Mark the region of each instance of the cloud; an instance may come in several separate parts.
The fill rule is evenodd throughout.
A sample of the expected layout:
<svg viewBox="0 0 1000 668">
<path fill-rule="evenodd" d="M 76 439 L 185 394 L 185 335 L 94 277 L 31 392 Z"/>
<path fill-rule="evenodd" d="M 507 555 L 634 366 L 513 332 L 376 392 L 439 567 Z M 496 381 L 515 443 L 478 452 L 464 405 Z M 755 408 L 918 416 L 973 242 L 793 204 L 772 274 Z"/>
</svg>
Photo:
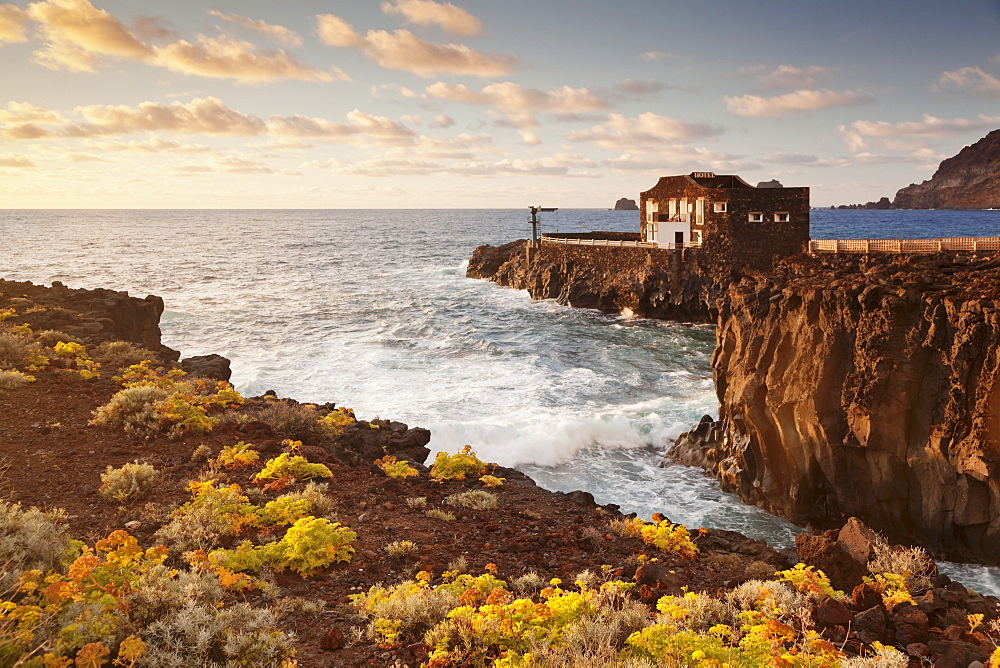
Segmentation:
<svg viewBox="0 0 1000 668">
<path fill-rule="evenodd" d="M 833 167 L 846 166 L 850 165 L 853 161 L 843 158 L 821 158 L 815 155 L 793 153 L 789 154 L 773 154 L 761 158 L 761 162 L 776 164 L 784 164 L 811 167 Z M 858 156 L 855 156 L 855 163 Z"/>
<path fill-rule="evenodd" d="M 107 11 L 97 9 L 87 0 L 41 0 L 28 6 L 28 14 L 33 21 L 37 22 L 44 45 L 34 52 L 36 62 L 46 67 L 74 72 L 95 72 L 108 57 L 138 62 L 179 73 L 214 78 L 230 78 L 242 82 L 257 82 L 289 79 L 327 81 L 347 79 L 345 75 L 335 68 L 333 74 L 303 64 L 283 50 L 261 50 L 248 42 L 225 36 L 211 37 L 199 35 L 193 43 L 186 40 L 177 40 L 162 46 L 151 46 Z M 173 33 L 145 17 L 140 17 L 137 32 L 167 37 Z M 224 18 L 248 21 L 259 31 L 265 28 L 273 31 L 280 28 L 234 15 L 226 16 L 216 13 Z"/>
<path fill-rule="evenodd" d="M 932 87 L 933 92 L 947 93 L 964 96 L 994 99 L 1000 98 L 1000 80 L 978 67 L 964 67 L 955 71 L 943 73 L 938 80 Z"/>
<path fill-rule="evenodd" d="M 615 90 L 628 95 L 637 96 L 643 96 L 656 94 L 664 90 L 669 87 L 662 82 L 653 80 L 639 80 L 629 78 L 615 85 Z"/>
<path fill-rule="evenodd" d="M 761 92 L 767 92 L 787 90 L 792 91 L 798 91 L 815 87 L 819 83 L 830 78 L 837 71 L 832 68 L 817 66 L 812 66 L 801 68 L 789 65 L 781 65 L 769 72 L 765 66 L 746 67 L 740 68 L 739 75 L 751 78 L 757 82 L 756 91 Z"/>
<path fill-rule="evenodd" d="M 156 63 L 174 72 L 196 75 L 211 78 L 230 78 L 245 82 L 256 82 L 292 79 L 325 81 L 350 79 L 341 71 L 334 67 L 334 75 L 300 63 L 283 50 L 272 51 L 256 49 L 251 43 L 224 36 L 216 37 L 199 36 L 195 45 L 183 39 L 154 50 Z"/>
<path fill-rule="evenodd" d="M 724 97 L 728 110 L 737 115 L 755 117 L 782 117 L 798 113 L 806 113 L 832 107 L 857 106 L 871 103 L 876 100 L 873 96 L 856 91 L 847 90 L 838 92 L 827 89 L 825 90 L 799 90 L 783 95 L 772 97 L 764 97 L 756 95 L 747 95 L 739 97 L 728 96 Z"/>
<path fill-rule="evenodd" d="M 429 85 L 424 92 L 426 97 L 493 107 L 505 112 L 505 117 L 498 125 L 522 129 L 529 129 L 539 126 L 531 112 L 574 113 L 608 110 L 611 106 L 608 101 L 585 88 L 574 88 L 566 86 L 548 91 L 525 87 L 510 81 L 486 85 L 480 92 L 461 84 L 456 85 L 439 82 Z"/>
<path fill-rule="evenodd" d="M 35 123 L 53 123 L 62 122 L 63 118 L 57 113 L 53 111 L 37 107 L 28 103 L 13 102 L 9 102 L 4 110 L 0 109 L 0 122 L 8 124 Z"/>
<path fill-rule="evenodd" d="M 454 126 L 456 122 L 452 117 L 445 115 L 441 114 L 436 116 L 432 125 L 433 127 L 440 128 L 446 128 Z"/>
<path fill-rule="evenodd" d="M 525 130 L 521 130 L 517 132 L 521 138 L 523 144 L 530 146 L 536 146 L 541 144 L 542 142 L 535 132 Z"/>
<path fill-rule="evenodd" d="M 722 133 L 721 127 L 703 123 L 690 123 L 677 119 L 665 117 L 651 112 L 645 112 L 637 117 L 629 118 L 619 114 L 610 114 L 606 122 L 585 130 L 573 131 L 566 136 L 568 140 L 576 142 L 588 142 L 604 148 L 641 152 L 654 151 L 665 145 L 670 145 L 698 138 L 709 138 L 717 136 Z"/>
<path fill-rule="evenodd" d="M 27 41 L 25 34 L 25 27 L 29 17 L 28 13 L 24 10 L 14 5 L 8 4 L 2 4 L 0 7 L 0 44 L 7 43 L 18 43 Z"/>
<path fill-rule="evenodd" d="M 637 155 L 629 153 L 604 161 L 604 166 L 618 173 L 642 172 L 646 173 L 667 172 L 689 172 L 708 168 L 715 171 L 736 173 L 760 168 L 760 165 L 746 161 L 744 156 L 721 153 L 701 147 L 692 147 L 680 144 L 664 146 L 654 155 Z"/>
<path fill-rule="evenodd" d="M 596 162 L 575 154 L 561 153 L 541 158 L 528 160 L 523 159 L 492 161 L 464 161 L 449 165 L 441 162 L 415 158 L 400 158 L 378 159 L 352 163 L 338 162 L 332 166 L 339 166 L 343 172 L 353 175 L 377 177 L 410 176 L 414 175 L 476 177 L 516 175 L 553 176 L 586 176 L 590 174 L 572 171 L 576 169 L 598 167 Z"/>
<path fill-rule="evenodd" d="M 183 144 L 154 137 L 142 141 L 114 142 L 91 141 L 85 145 L 92 150 L 118 152 L 136 152 L 153 154 L 164 153 L 210 153 L 214 150 L 206 146 L 193 144 Z"/>
<path fill-rule="evenodd" d="M 4 154 L 0 154 L 0 167 L 27 169 L 31 169 L 35 167 L 34 163 L 25 156 L 11 153 Z"/>
<path fill-rule="evenodd" d="M 386 13 L 402 14 L 408 21 L 424 26 L 438 25 L 448 33 L 467 36 L 479 35 L 484 31 L 480 20 L 465 10 L 450 3 L 442 3 L 431 0 L 395 0 L 395 2 L 382 2 L 382 10 Z"/>
<path fill-rule="evenodd" d="M 164 42 L 179 39 L 179 35 L 172 29 L 171 24 L 164 19 L 157 17 L 141 15 L 135 18 L 132 23 L 134 32 L 140 37 L 145 40 L 157 42 Z"/>
<path fill-rule="evenodd" d="M 652 62 L 670 59 L 678 59 L 682 56 L 673 53 L 661 51 L 648 51 L 640 54 L 639 59 L 645 61 Z"/>
<path fill-rule="evenodd" d="M 867 150 L 871 138 L 879 139 L 883 146 L 897 138 L 920 137 L 936 138 L 962 134 L 968 132 L 995 129 L 1000 123 L 1000 116 L 989 116 L 982 114 L 973 119 L 943 119 L 924 114 L 921 121 L 911 121 L 896 123 L 883 121 L 875 122 L 861 120 L 837 127 L 852 153 Z"/>
<path fill-rule="evenodd" d="M 424 41 L 407 30 L 397 30 L 391 33 L 383 30 L 371 30 L 364 36 L 356 33 L 351 25 L 335 15 L 323 14 L 317 16 L 317 35 L 327 45 L 358 50 L 383 68 L 405 71 L 427 77 L 442 74 L 472 75 L 483 77 L 502 76 L 512 72 L 518 61 L 512 56 L 482 54 L 464 45 L 456 44 L 443 45 Z"/>
<path fill-rule="evenodd" d="M 387 118 L 371 115 L 355 110 L 347 114 L 345 123 L 337 123 L 324 119 L 299 116 L 272 116 L 265 119 L 231 109 L 216 97 L 194 99 L 187 103 L 175 102 L 168 104 L 144 102 L 136 106 L 91 105 L 76 108 L 74 112 L 83 122 L 68 121 L 52 112 L 35 108 L 10 111 L 13 105 L 8 105 L 9 122 L 0 122 L 0 137 L 15 140 L 55 138 L 91 138 L 149 132 L 165 132 L 184 135 L 309 137 L 334 141 L 371 143 L 381 145 L 396 145 L 413 142 L 416 135 L 413 131 Z"/>
<path fill-rule="evenodd" d="M 256 20 L 236 14 L 225 14 L 216 10 L 210 10 L 209 14 L 228 22 L 258 33 L 264 36 L 290 46 L 302 46 L 303 40 L 298 34 L 286 27 L 279 25 L 269 24 L 261 20 Z"/>
</svg>

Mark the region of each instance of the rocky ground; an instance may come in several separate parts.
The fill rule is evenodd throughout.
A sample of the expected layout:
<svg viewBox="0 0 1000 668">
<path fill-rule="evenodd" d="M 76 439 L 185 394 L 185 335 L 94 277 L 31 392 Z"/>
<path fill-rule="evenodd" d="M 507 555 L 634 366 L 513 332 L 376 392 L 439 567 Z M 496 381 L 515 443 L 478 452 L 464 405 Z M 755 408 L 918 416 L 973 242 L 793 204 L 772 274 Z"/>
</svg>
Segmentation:
<svg viewBox="0 0 1000 668">
<path fill-rule="evenodd" d="M 555 577 L 570 583 L 586 569 L 637 584 L 628 596 L 652 608 L 662 595 L 701 592 L 718 597 L 751 578 L 773 579 L 775 572 L 801 561 L 829 570 L 833 585 L 848 592 L 843 603 L 827 596 L 813 596 L 807 625 L 849 656 L 870 653 L 875 642 L 896 646 L 910 657 L 910 665 L 968 666 L 987 661 L 995 646 L 988 624 L 999 615 L 997 599 L 979 596 L 933 571 L 908 602 L 888 603 L 873 584 L 861 584 L 873 537 L 856 524 L 842 532 L 799 536 L 797 553 L 781 552 L 731 531 L 691 531 L 698 554 L 693 561 L 613 531 L 610 522 L 621 517 L 615 507 L 599 507 L 585 491 L 566 494 L 545 491 L 517 471 L 494 467 L 492 473 L 507 482 L 490 490 L 499 500 L 496 509 L 475 510 L 447 505 L 444 497 L 483 486 L 476 480 L 432 482 L 424 465 L 428 432 L 390 421 L 355 421 L 334 437 L 287 418 L 300 408 L 294 401 L 265 396 L 247 400 L 236 412 L 255 418 L 224 421 L 208 434 L 143 440 L 109 428 L 88 425 L 95 411 L 122 387 L 108 375 L 86 380 L 65 367 L 35 372 L 36 381 L 0 392 L 0 500 L 65 510 L 70 534 L 90 544 L 117 529 L 127 528 L 144 547 L 152 547 L 171 510 L 190 499 L 188 481 L 211 478 L 251 490 L 256 469 L 220 471 L 209 463 L 224 447 L 248 441 L 263 459 L 287 450 L 288 439 L 302 441 L 294 451 L 331 470 L 326 492 L 334 502 L 336 520 L 358 533 L 353 558 L 307 577 L 282 572 L 272 576 L 284 600 L 303 599 L 312 603 L 285 606 L 280 628 L 296 633 L 295 658 L 299 666 L 421 665 L 430 650 L 416 630 L 403 635 L 397 642 L 378 644 L 351 632 L 365 623 L 347 597 L 379 583 L 393 584 L 424 570 L 438 579 L 443 571 L 460 569 L 476 575 L 491 570 L 506 581 L 533 571 L 545 582 Z M 103 307 L 90 294 L 0 281 L 0 312 L 9 307 L 24 315 L 28 299 L 36 309 L 28 317 L 36 332 L 57 325 L 91 347 L 108 338 L 129 338 L 152 349 L 160 345 L 150 314 L 135 316 L 144 308 L 118 293 L 100 295 Z M 123 504 L 107 501 L 98 492 L 104 470 L 138 460 L 152 465 L 161 473 L 155 490 L 138 501 Z M 420 475 L 402 479 L 390 478 L 372 462 L 388 453 L 411 462 Z M 411 554 L 390 558 L 384 547 L 402 539 L 416 544 Z M 452 521 L 427 516 L 428 508 L 453 513 Z M 465 665 L 477 665 L 489 660 L 481 656 Z M 165 364 L 172 354 L 158 347 Z M 976 624 L 969 614 L 983 614 Z M 244 594 L 251 603 L 266 604 Z M 316 407 L 322 413 L 335 407 Z"/>
</svg>

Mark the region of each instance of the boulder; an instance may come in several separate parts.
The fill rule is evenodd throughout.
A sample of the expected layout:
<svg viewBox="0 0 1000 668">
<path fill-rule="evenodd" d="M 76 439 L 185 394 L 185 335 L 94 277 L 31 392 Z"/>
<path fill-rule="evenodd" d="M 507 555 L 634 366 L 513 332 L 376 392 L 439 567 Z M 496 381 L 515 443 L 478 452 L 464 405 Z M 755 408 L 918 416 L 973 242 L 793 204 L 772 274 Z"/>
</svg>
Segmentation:
<svg viewBox="0 0 1000 668">
<path fill-rule="evenodd" d="M 220 355 L 214 354 L 210 354 L 181 359 L 180 364 L 181 368 L 189 374 L 193 376 L 228 382 L 231 379 L 232 373 L 230 366 L 230 360 Z"/>
<path fill-rule="evenodd" d="M 797 534 L 795 541 L 797 553 L 800 561 L 823 571 L 829 579 L 835 590 L 850 591 L 860 583 L 866 574 L 866 569 L 856 561 L 838 541 L 827 535 L 816 535 L 805 533 Z"/>
</svg>

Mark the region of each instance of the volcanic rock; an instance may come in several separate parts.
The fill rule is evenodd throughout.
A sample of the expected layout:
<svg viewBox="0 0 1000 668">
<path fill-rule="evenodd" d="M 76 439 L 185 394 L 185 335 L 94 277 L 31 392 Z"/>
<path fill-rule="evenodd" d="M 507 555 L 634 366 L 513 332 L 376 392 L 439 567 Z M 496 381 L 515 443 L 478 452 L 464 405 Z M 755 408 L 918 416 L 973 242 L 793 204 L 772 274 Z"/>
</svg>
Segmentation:
<svg viewBox="0 0 1000 668">
<path fill-rule="evenodd" d="M 615 205 L 614 210 L 621 210 L 638 211 L 638 207 L 635 200 L 626 198 L 622 198 L 617 201 Z"/>
<path fill-rule="evenodd" d="M 994 130 L 973 145 L 965 147 L 956 155 L 941 162 L 932 178 L 919 184 L 912 184 L 898 191 L 893 202 L 894 208 L 922 209 L 975 209 L 1000 208 L 1000 130 Z"/>
<path fill-rule="evenodd" d="M 230 360 L 220 355 L 214 354 L 184 358 L 180 361 L 181 369 L 194 376 L 228 382 L 232 375 L 232 371 L 230 367 Z"/>
</svg>

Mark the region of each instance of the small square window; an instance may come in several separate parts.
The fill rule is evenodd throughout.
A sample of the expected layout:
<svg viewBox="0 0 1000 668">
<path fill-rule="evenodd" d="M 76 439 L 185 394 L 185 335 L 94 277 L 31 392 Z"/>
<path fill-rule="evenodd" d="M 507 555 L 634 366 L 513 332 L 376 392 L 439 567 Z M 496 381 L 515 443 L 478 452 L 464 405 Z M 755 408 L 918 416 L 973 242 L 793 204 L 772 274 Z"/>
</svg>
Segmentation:
<svg viewBox="0 0 1000 668">
<path fill-rule="evenodd" d="M 713 211 L 716 213 L 723 213 L 727 212 L 727 202 L 715 202 L 714 204 Z"/>
<path fill-rule="evenodd" d="M 750 212 L 749 215 L 749 222 L 758 223 L 763 222 L 763 212 Z"/>
<path fill-rule="evenodd" d="M 776 212 L 774 215 L 774 222 L 790 222 L 790 216 L 789 212 Z"/>
</svg>

